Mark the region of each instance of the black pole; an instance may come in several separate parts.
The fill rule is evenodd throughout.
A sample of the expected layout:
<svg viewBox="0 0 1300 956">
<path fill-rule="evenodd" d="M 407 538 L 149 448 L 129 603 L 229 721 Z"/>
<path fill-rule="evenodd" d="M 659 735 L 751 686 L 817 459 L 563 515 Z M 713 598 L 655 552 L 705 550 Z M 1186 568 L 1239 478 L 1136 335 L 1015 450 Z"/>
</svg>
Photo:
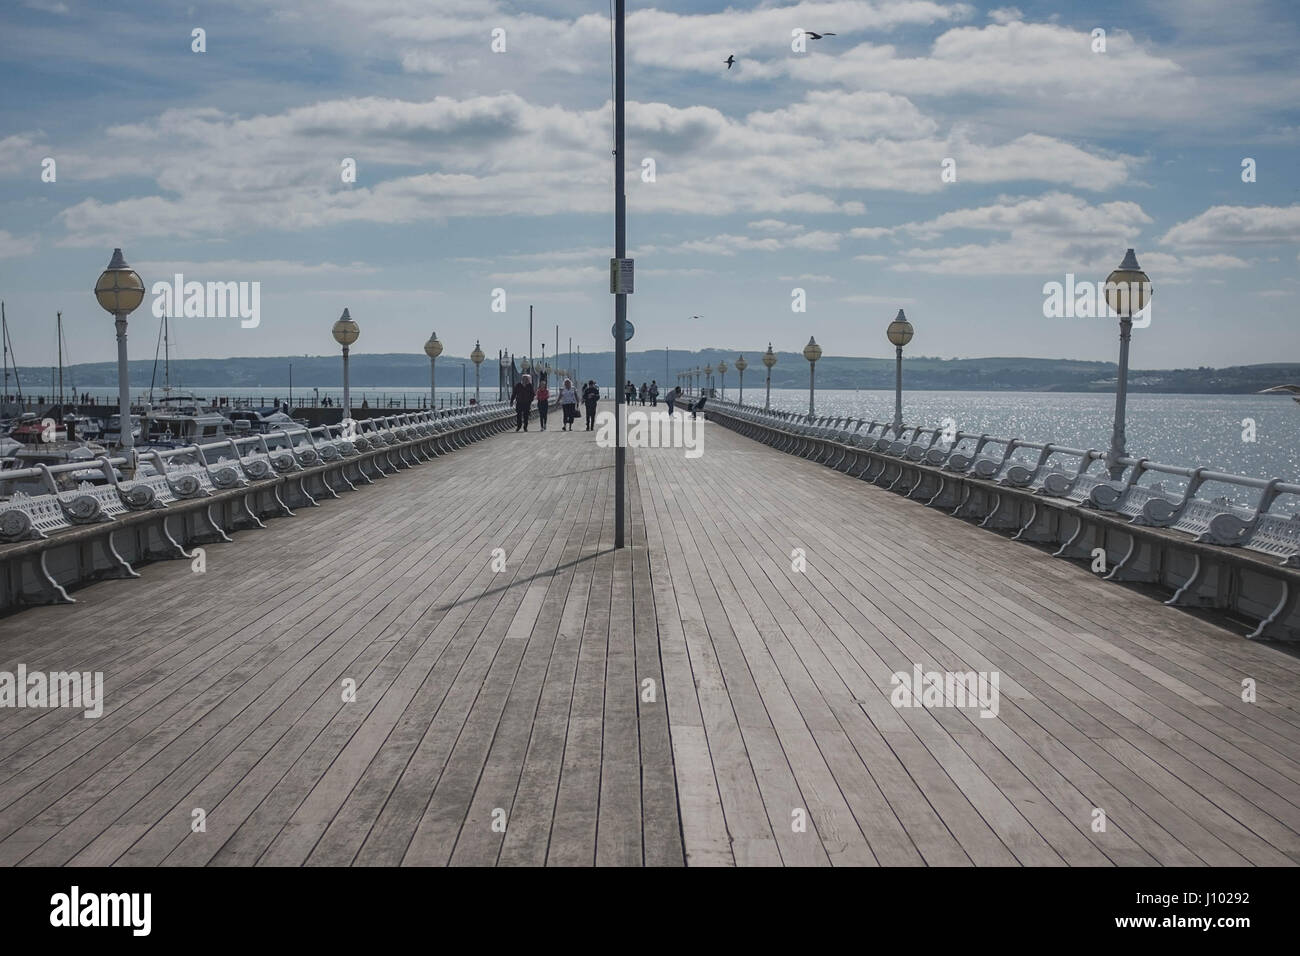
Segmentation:
<svg viewBox="0 0 1300 956">
<path fill-rule="evenodd" d="M 619 292 L 616 296 L 615 311 L 615 390 L 616 412 L 615 513 L 615 549 L 624 548 L 625 457 L 625 407 L 624 383 L 626 376 L 626 345 L 625 328 L 627 309 L 627 295 Z M 625 0 L 616 0 L 615 7 L 615 224 L 615 258 L 622 260 L 626 255 L 626 214 L 624 188 L 624 34 Z"/>
</svg>

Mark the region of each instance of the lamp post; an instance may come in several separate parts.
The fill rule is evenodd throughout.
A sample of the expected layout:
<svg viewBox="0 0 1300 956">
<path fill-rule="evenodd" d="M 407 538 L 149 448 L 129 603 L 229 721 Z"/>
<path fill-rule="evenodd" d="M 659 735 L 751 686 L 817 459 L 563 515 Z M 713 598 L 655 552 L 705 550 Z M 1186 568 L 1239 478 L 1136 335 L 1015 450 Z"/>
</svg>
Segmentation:
<svg viewBox="0 0 1300 956">
<path fill-rule="evenodd" d="M 424 350 L 431 360 L 431 409 L 436 409 L 436 359 L 443 352 L 444 347 L 434 332 L 424 345 Z"/>
<path fill-rule="evenodd" d="M 725 360 L 720 360 L 717 366 L 717 370 L 720 378 L 721 390 L 721 398 L 725 401 L 725 373 L 727 370 L 728 366 Z"/>
<path fill-rule="evenodd" d="M 350 315 L 349 310 L 345 307 L 341 316 L 332 327 L 332 337 L 342 346 L 343 366 L 343 420 L 351 417 L 349 370 L 349 362 L 350 346 L 359 338 L 359 327 Z"/>
<path fill-rule="evenodd" d="M 119 439 L 123 454 L 128 460 L 128 468 L 134 471 L 134 446 L 130 412 L 129 373 L 127 353 L 127 316 L 137 308 L 143 299 L 145 288 L 140 276 L 129 267 L 120 248 L 115 248 L 108 265 L 95 284 L 94 293 L 102 308 L 114 315 L 118 350 L 119 418 L 120 422 Z"/>
<path fill-rule="evenodd" d="M 764 411 L 770 411 L 770 401 L 771 371 L 777 362 L 777 357 L 773 350 L 770 341 L 767 350 L 762 357 L 762 361 L 766 369 L 766 393 Z"/>
<path fill-rule="evenodd" d="M 822 348 L 815 342 L 815 338 L 811 336 L 809 342 L 803 350 L 803 355 L 810 365 L 810 393 L 808 418 L 813 419 L 815 412 L 815 363 L 823 354 Z"/>
<path fill-rule="evenodd" d="M 485 360 L 485 355 L 481 349 L 479 341 L 476 339 L 476 345 L 470 357 L 475 366 L 475 398 L 476 404 L 480 404 L 480 371 L 481 363 Z"/>
<path fill-rule="evenodd" d="M 1141 270 L 1133 249 L 1129 248 L 1120 266 L 1109 274 L 1104 287 L 1104 293 L 1110 309 L 1120 317 L 1120 350 L 1116 392 L 1116 406 L 1111 445 L 1106 458 L 1110 479 L 1118 482 L 1123 476 L 1125 468 L 1118 460 L 1126 456 L 1126 439 L 1125 428 L 1129 350 L 1133 315 L 1142 312 L 1148 303 L 1152 292 L 1147 274 Z"/>
<path fill-rule="evenodd" d="M 887 328 L 887 339 L 896 347 L 896 396 L 894 422 L 894 432 L 896 437 L 900 434 L 902 427 L 902 369 L 903 349 L 912 339 L 914 332 L 912 325 L 907 319 L 901 307 L 895 318 Z"/>
<path fill-rule="evenodd" d="M 735 362 L 734 366 L 738 373 L 739 379 L 739 404 L 743 406 L 743 374 L 748 364 L 741 354 Z"/>
</svg>

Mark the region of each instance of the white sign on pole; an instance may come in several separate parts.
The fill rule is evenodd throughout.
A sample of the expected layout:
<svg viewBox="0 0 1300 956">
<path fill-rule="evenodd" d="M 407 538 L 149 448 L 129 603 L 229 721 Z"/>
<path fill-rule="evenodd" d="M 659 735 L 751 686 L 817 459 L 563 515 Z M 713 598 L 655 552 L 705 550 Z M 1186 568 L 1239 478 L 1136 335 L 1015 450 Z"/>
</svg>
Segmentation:
<svg viewBox="0 0 1300 956">
<path fill-rule="evenodd" d="M 611 257 L 610 264 L 610 288 L 611 294 L 632 294 L 634 290 L 634 260 L 630 258 L 619 259 Z"/>
</svg>

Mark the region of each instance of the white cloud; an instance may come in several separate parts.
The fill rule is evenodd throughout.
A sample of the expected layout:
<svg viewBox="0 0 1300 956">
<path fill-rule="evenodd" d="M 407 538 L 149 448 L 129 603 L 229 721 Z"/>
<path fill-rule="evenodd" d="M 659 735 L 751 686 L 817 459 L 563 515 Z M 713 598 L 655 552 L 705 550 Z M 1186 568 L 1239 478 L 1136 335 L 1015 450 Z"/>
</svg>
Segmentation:
<svg viewBox="0 0 1300 956">
<path fill-rule="evenodd" d="M 0 230 L 0 259 L 18 257 L 28 255 L 34 252 L 36 248 L 36 241 L 14 236 L 5 230 Z"/>
<path fill-rule="evenodd" d="M 143 274 L 147 273 L 156 277 L 182 273 L 196 279 L 201 276 L 217 277 L 246 276 L 254 278 L 264 276 L 291 277 L 307 276 L 311 277 L 358 274 L 373 274 L 380 270 L 375 266 L 360 262 L 354 262 L 345 264 L 324 262 L 314 264 L 285 260 L 228 260 L 202 261 L 161 260 L 133 262 L 133 267 Z"/>
<path fill-rule="evenodd" d="M 1191 219 L 1176 224 L 1161 237 L 1161 242 L 1176 246 L 1217 246 L 1239 244 L 1289 243 L 1300 242 L 1300 205 L 1285 206 L 1213 206 Z"/>
</svg>

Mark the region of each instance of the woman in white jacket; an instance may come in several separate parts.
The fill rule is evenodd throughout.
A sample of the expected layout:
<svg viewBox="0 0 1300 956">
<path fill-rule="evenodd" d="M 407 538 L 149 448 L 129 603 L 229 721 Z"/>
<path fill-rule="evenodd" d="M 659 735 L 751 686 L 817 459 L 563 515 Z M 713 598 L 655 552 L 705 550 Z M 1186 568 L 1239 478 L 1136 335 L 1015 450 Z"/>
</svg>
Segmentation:
<svg viewBox="0 0 1300 956">
<path fill-rule="evenodd" d="M 571 379 L 565 378 L 560 394 L 560 402 L 563 413 L 563 423 L 562 430 L 572 430 L 572 424 L 576 418 L 578 396 Z"/>
</svg>

